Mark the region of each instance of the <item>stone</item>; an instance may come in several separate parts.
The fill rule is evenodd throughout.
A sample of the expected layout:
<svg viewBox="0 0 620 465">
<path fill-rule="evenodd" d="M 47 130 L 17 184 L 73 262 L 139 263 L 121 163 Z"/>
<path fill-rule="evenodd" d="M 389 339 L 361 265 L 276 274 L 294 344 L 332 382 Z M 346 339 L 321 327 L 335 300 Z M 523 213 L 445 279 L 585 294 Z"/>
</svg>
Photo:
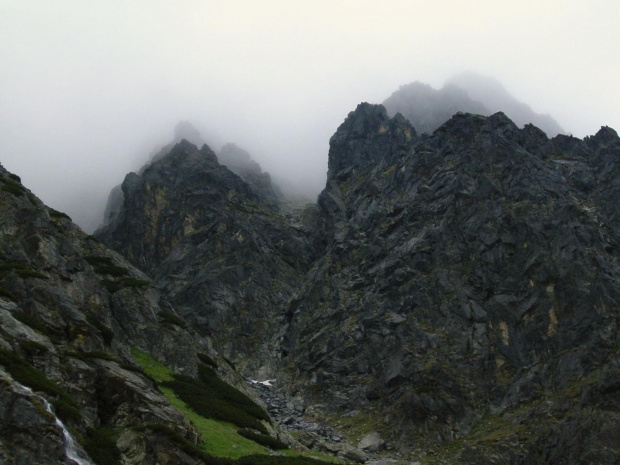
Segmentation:
<svg viewBox="0 0 620 465">
<path fill-rule="evenodd" d="M 371 452 L 375 452 L 383 449 L 385 445 L 385 441 L 383 440 L 378 432 L 374 431 L 363 437 L 358 444 L 358 449 Z"/>
</svg>

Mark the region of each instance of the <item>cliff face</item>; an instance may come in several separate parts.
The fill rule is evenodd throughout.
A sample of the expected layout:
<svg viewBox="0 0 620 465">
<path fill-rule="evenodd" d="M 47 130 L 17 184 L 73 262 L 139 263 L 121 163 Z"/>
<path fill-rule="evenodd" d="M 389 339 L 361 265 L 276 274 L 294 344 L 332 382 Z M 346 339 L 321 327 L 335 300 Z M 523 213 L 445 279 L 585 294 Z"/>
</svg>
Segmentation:
<svg viewBox="0 0 620 465">
<path fill-rule="evenodd" d="M 254 188 L 224 166 L 219 164 L 216 155 L 205 145 L 200 149 L 185 140 L 138 174 L 130 173 L 123 182 L 124 204 L 118 220 L 94 233 L 104 242 L 150 274 L 161 287 L 175 307 L 202 333 L 211 336 L 221 351 L 238 362 L 240 368 L 250 364 L 254 372 L 260 368 L 265 376 L 273 372 L 273 338 L 293 290 L 313 259 L 309 227 L 305 226 L 303 219 L 292 225 L 275 204 L 273 194 Z"/>
<path fill-rule="evenodd" d="M 326 222 L 326 252 L 309 273 L 289 312 L 284 352 L 296 368 L 292 377 L 297 388 L 334 415 L 360 411 L 393 441 L 419 458 L 432 451 L 439 458 L 460 463 L 483 463 L 495 455 L 501 463 L 568 463 L 579 462 L 614 463 L 617 458 L 615 434 L 620 423 L 614 386 L 618 381 L 619 235 L 617 220 L 619 137 L 608 127 L 583 141 L 561 135 L 551 140 L 531 125 L 521 130 L 500 112 L 488 118 L 458 113 L 431 136 L 419 138 L 397 118 L 389 120 L 383 107 L 362 104 L 347 118 L 330 141 L 328 185 L 319 198 L 320 214 Z"/>
<path fill-rule="evenodd" d="M 148 277 L 115 252 L 110 251 L 95 238 L 84 233 L 64 214 L 47 207 L 22 185 L 18 177 L 0 166 L 0 462 L 20 464 L 50 463 L 58 465 L 81 455 L 83 463 L 156 464 L 205 463 L 192 447 L 203 440 L 197 428 L 162 394 L 153 378 L 146 375 L 135 357 L 140 353 L 154 364 L 157 359 L 172 381 L 173 372 L 196 378 L 203 361 L 221 360 L 210 347 L 210 341 L 191 331 Z M 243 380 L 223 362 L 216 370 L 220 376 L 238 384 Z"/>
<path fill-rule="evenodd" d="M 181 314 L 248 374 L 276 376 L 291 399 L 350 438 L 374 431 L 408 459 L 436 463 L 615 463 L 619 460 L 617 387 L 619 380 L 618 336 L 620 225 L 620 138 L 608 127 L 583 140 L 561 135 L 551 139 L 531 124 L 521 129 L 502 113 L 486 116 L 457 113 L 431 135 L 420 135 L 402 115 L 390 117 L 383 106 L 360 104 L 331 137 L 327 183 L 316 206 L 288 213 L 219 163 L 208 147 L 181 142 L 139 174 L 129 174 L 123 184 L 124 202 L 115 220 L 96 235 L 150 275 Z"/>
</svg>

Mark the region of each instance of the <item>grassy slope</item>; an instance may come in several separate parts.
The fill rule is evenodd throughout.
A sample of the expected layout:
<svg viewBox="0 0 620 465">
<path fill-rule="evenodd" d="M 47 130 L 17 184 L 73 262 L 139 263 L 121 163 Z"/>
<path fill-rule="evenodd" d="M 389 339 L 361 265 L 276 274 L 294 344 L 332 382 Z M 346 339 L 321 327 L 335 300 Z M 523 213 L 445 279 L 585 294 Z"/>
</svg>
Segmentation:
<svg viewBox="0 0 620 465">
<path fill-rule="evenodd" d="M 197 414 L 175 395 L 171 388 L 158 387 L 159 389 L 173 406 L 182 413 L 194 424 L 204 440 L 203 448 L 207 453 L 217 456 L 236 459 L 242 456 L 253 454 L 268 454 L 266 448 L 237 434 L 238 427 L 232 424 L 205 418 Z M 131 353 L 146 373 L 159 383 L 172 380 L 172 371 L 155 360 L 149 355 L 137 349 L 133 348 Z"/>
<path fill-rule="evenodd" d="M 258 454 L 268 454 L 268 449 L 238 434 L 238 427 L 229 423 L 205 418 L 199 415 L 191 409 L 181 400 L 175 394 L 172 389 L 159 386 L 159 389 L 173 406 L 187 417 L 196 427 L 204 441 L 203 447 L 204 451 L 215 456 L 237 459 L 243 456 Z M 173 371 L 169 369 L 155 360 L 150 355 L 133 347 L 131 351 L 136 361 L 140 364 L 146 374 L 159 383 L 172 380 Z M 324 453 L 319 453 L 315 451 L 302 453 L 290 449 L 280 451 L 290 458 L 301 456 L 334 463 L 347 463 L 343 460 Z"/>
</svg>

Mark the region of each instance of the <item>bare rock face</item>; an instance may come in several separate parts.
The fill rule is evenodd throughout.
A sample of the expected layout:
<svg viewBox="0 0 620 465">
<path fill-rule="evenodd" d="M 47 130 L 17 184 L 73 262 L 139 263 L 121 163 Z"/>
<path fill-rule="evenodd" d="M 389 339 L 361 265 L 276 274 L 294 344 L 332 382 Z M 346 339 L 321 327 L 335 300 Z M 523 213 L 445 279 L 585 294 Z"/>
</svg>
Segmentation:
<svg viewBox="0 0 620 465">
<path fill-rule="evenodd" d="M 201 334 L 210 336 L 222 352 L 237 363 L 238 368 L 267 377 L 274 371 L 274 338 L 300 276 L 309 268 L 313 251 L 307 251 L 311 233 L 303 224 L 289 225 L 285 216 L 280 213 L 271 195 L 265 196 L 226 167 L 219 164 L 217 157 L 205 144 L 199 149 L 186 140 L 173 147 L 170 152 L 144 169 L 141 174 L 129 173 L 122 185 L 124 200 L 123 208 L 117 219 L 94 234 L 105 243 L 151 275 L 162 288 L 175 307 Z"/>
<path fill-rule="evenodd" d="M 375 421 L 387 440 L 414 457 L 430 452 L 460 463 L 490 463 L 495 455 L 501 463 L 523 463 L 588 461 L 613 464 L 619 455 L 610 452 L 611 436 L 598 434 L 620 424 L 614 392 L 605 388 L 616 374 L 620 269 L 616 265 L 620 241 L 617 217 L 620 138 L 608 127 L 584 141 L 562 135 L 550 140 L 532 125 L 520 129 L 502 113 L 486 117 L 459 113 L 429 136 L 408 140 L 398 118 L 388 119 L 382 107 L 362 104 L 348 117 L 331 140 L 327 187 L 318 199 L 327 249 L 311 270 L 290 309 L 285 348 L 288 357 L 296 366 L 293 392 L 305 392 L 307 403 L 328 404 L 337 415 L 358 407 Z M 575 442 L 576 424 L 587 424 Z"/>
</svg>

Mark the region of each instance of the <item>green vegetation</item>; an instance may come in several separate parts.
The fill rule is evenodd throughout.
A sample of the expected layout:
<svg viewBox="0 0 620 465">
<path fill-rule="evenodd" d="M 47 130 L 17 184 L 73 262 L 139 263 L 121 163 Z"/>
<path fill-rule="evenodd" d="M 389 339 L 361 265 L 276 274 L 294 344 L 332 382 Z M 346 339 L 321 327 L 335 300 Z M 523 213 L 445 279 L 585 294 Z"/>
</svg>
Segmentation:
<svg viewBox="0 0 620 465">
<path fill-rule="evenodd" d="M 4 179 L 3 181 L 4 183 L 0 189 L 4 191 L 8 192 L 17 197 L 24 195 L 26 191 L 24 187 L 20 184 L 16 182 L 9 180 Z"/>
<path fill-rule="evenodd" d="M 110 293 L 114 293 L 122 289 L 122 285 L 120 282 L 111 280 L 102 280 L 101 283 Z"/>
<path fill-rule="evenodd" d="M 78 359 L 88 363 L 89 360 L 94 359 L 99 359 L 106 360 L 119 363 L 119 361 L 116 357 L 103 351 L 97 350 L 85 352 L 79 352 L 71 350 L 67 350 L 64 355 L 66 356 Z"/>
<path fill-rule="evenodd" d="M 0 288 L 0 296 L 12 301 L 16 301 L 16 297 L 9 291 L 3 288 Z"/>
<path fill-rule="evenodd" d="M 8 176 L 13 180 L 19 183 L 21 183 L 21 179 L 18 175 L 11 173 L 9 173 Z"/>
<path fill-rule="evenodd" d="M 157 313 L 161 320 L 159 324 L 166 325 L 170 325 L 168 326 L 175 325 L 185 329 L 185 322 L 180 317 L 175 314 L 171 312 L 165 311 L 161 311 Z"/>
<path fill-rule="evenodd" d="M 122 279 L 122 285 L 125 287 L 130 287 L 134 288 L 143 287 L 150 285 L 151 281 L 134 278 L 128 277 Z"/>
<path fill-rule="evenodd" d="M 114 336 L 114 332 L 108 327 L 102 323 L 91 314 L 86 314 L 87 321 L 99 331 L 103 339 L 106 346 L 110 346 Z"/>
<path fill-rule="evenodd" d="M 117 277 L 125 276 L 130 272 L 125 268 L 115 265 L 111 258 L 104 256 L 88 256 L 84 258 L 94 269 L 97 274 L 106 275 Z"/>
<path fill-rule="evenodd" d="M 148 429 L 152 430 L 152 431 L 164 434 L 182 450 L 189 455 L 193 457 L 201 460 L 208 465 L 233 465 L 235 461 L 220 457 L 216 457 L 206 452 L 199 446 L 192 443 L 175 432 L 168 426 L 161 424 L 148 425 Z"/>
<path fill-rule="evenodd" d="M 229 423 L 203 417 L 192 409 L 170 388 L 163 387 L 161 383 L 173 380 L 174 373 L 169 369 L 155 360 L 149 355 L 133 347 L 131 351 L 135 359 L 142 367 L 146 375 L 160 384 L 159 389 L 173 406 L 191 421 L 200 433 L 204 441 L 201 447 L 205 452 L 213 455 L 235 459 L 245 455 L 266 453 L 265 448 L 250 440 L 241 436 L 237 433 L 238 427 Z"/>
<path fill-rule="evenodd" d="M 42 321 L 35 317 L 27 313 L 22 311 L 12 313 L 13 318 L 23 323 L 33 329 L 47 336 L 51 336 L 51 331 L 44 325 Z"/>
<path fill-rule="evenodd" d="M 63 218 L 67 219 L 71 221 L 71 218 L 66 214 L 62 212 L 56 210 L 52 208 L 49 208 L 49 213 L 52 218 L 56 218 L 60 219 Z"/>
<path fill-rule="evenodd" d="M 54 382 L 47 378 L 44 373 L 33 367 L 22 358 L 5 349 L 0 348 L 0 364 L 5 366 L 6 369 L 17 382 L 29 387 L 34 391 L 40 391 L 57 398 L 53 403 L 56 414 L 64 421 L 74 421 L 80 419 L 80 414 L 75 402 L 68 393 L 61 388 Z"/>
<path fill-rule="evenodd" d="M 105 279 L 101 281 L 102 284 L 110 293 L 114 293 L 126 287 L 129 288 L 141 288 L 150 285 L 151 283 L 150 281 L 129 277 L 125 277 L 120 280 L 111 280 Z"/>
<path fill-rule="evenodd" d="M 199 360 L 205 364 L 214 368 L 217 369 L 217 363 L 208 355 L 204 353 L 198 353 L 197 356 Z"/>
<path fill-rule="evenodd" d="M 12 272 L 14 272 L 23 278 L 30 278 L 48 279 L 48 276 L 42 273 L 36 271 L 29 268 L 25 265 L 20 263 L 12 262 L 7 262 L 0 264 L 0 279 L 2 279 Z"/>
<path fill-rule="evenodd" d="M 239 435 L 247 438 L 259 444 L 270 448 L 274 450 L 283 449 L 288 449 L 288 445 L 279 440 L 268 435 L 260 434 L 246 428 L 237 431 Z"/>
<path fill-rule="evenodd" d="M 48 348 L 44 345 L 32 340 L 27 339 L 19 342 L 20 347 L 25 354 L 29 356 L 44 354 L 48 351 Z"/>
<path fill-rule="evenodd" d="M 121 454 L 116 445 L 116 439 L 117 433 L 111 429 L 103 428 L 88 428 L 83 441 L 83 446 L 88 455 L 94 460 L 97 465 L 118 465 L 120 462 Z"/>
<path fill-rule="evenodd" d="M 265 411 L 240 391 L 220 380 L 214 372 L 204 364 L 199 364 L 199 380 L 183 375 L 173 374 L 173 380 L 161 383 L 162 387 L 168 387 L 195 412 L 202 416 L 232 423 L 242 428 L 252 428 L 267 435 L 267 430 L 259 421 L 270 419 Z"/>
</svg>

